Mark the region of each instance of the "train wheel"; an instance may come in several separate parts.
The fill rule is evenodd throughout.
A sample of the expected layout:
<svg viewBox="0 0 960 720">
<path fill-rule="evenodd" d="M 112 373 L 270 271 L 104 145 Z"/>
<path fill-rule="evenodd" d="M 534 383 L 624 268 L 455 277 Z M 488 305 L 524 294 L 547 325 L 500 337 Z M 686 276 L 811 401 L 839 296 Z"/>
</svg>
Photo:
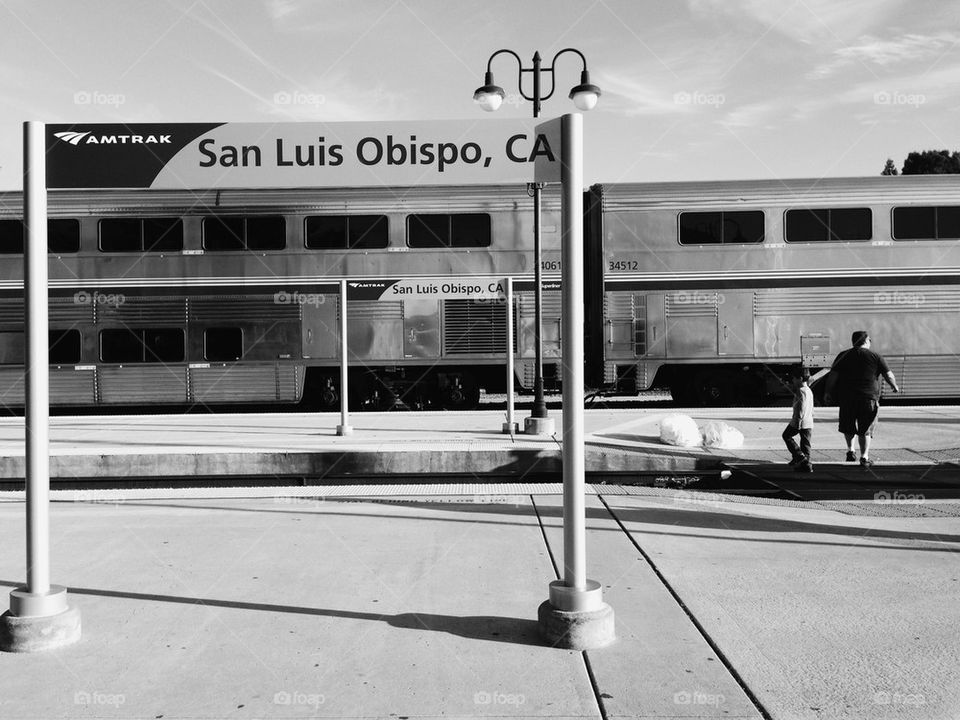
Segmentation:
<svg viewBox="0 0 960 720">
<path fill-rule="evenodd" d="M 308 374 L 301 402 L 302 409 L 307 412 L 339 410 L 340 404 L 340 396 L 339 383 L 329 374 Z"/>
<path fill-rule="evenodd" d="M 349 381 L 350 408 L 360 411 L 377 411 L 388 409 L 392 404 L 392 394 L 376 374 L 371 371 L 355 378 L 351 377 Z"/>
<path fill-rule="evenodd" d="M 730 372 L 723 370 L 703 370 L 697 374 L 693 383 L 694 391 L 700 405 L 712 407 L 728 406 L 734 402 L 736 384 L 733 376 Z"/>
<path fill-rule="evenodd" d="M 340 394 L 339 389 L 333 378 L 327 377 L 318 395 L 318 402 L 321 409 L 326 410 L 336 409 L 340 407 Z"/>
<path fill-rule="evenodd" d="M 477 383 L 473 376 L 467 373 L 452 375 L 447 375 L 441 378 L 438 390 L 440 404 L 444 409 L 453 410 L 464 410 L 475 409 L 479 403 L 480 391 Z"/>
</svg>

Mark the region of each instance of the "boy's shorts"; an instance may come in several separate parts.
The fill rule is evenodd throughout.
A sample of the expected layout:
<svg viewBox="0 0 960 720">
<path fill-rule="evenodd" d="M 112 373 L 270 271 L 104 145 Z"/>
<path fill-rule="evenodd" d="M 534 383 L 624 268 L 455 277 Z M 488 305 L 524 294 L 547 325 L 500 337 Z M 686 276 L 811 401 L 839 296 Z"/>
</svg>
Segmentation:
<svg viewBox="0 0 960 720">
<path fill-rule="evenodd" d="M 840 432 L 846 435 L 857 435 L 872 436 L 878 415 L 879 406 L 877 401 L 869 397 L 859 396 L 858 397 L 842 399 L 839 406 L 839 423 L 838 428 Z"/>
</svg>

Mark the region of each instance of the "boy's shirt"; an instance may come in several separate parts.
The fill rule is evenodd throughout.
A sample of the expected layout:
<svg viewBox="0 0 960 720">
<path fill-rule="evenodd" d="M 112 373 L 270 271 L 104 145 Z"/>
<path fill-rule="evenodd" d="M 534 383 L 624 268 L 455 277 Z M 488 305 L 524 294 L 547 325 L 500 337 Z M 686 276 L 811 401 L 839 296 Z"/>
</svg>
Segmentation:
<svg viewBox="0 0 960 720">
<path fill-rule="evenodd" d="M 813 394 L 811 389 L 807 385 L 803 385 L 796 392 L 793 405 L 793 416 L 790 424 L 801 429 L 811 429 L 814 427 L 813 414 Z"/>
</svg>

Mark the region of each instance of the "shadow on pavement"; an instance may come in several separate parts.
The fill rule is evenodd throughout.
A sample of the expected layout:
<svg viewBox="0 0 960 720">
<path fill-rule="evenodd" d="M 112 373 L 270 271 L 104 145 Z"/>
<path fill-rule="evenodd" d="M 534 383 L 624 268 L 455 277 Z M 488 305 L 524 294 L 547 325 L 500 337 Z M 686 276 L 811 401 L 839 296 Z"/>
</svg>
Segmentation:
<svg viewBox="0 0 960 720">
<path fill-rule="evenodd" d="M 538 624 L 536 620 L 498 616 L 457 616 L 428 613 L 402 613 L 394 615 L 322 608 L 257 603 L 119 591 L 77 587 L 67 587 L 68 592 L 75 595 L 204 606 L 278 613 L 286 613 L 355 620 L 380 621 L 398 629 L 421 630 L 446 633 L 469 639 L 538 646 L 548 646 L 540 638 Z M 0 586 L 20 587 L 23 583 L 0 580 Z"/>
<path fill-rule="evenodd" d="M 800 521 L 744 514 L 738 504 L 697 498 L 694 492 L 684 497 L 658 498 L 662 504 L 655 507 L 625 508 L 615 506 L 617 496 L 608 496 L 607 500 L 614 504 L 613 511 L 618 520 L 644 525 L 633 529 L 641 533 L 694 538 L 811 545 L 847 545 L 880 549 L 904 549 L 899 546 L 866 546 L 861 543 L 864 539 L 946 543 L 960 543 L 960 535 L 905 531 Z M 381 504 L 435 512 L 428 514 L 404 515 L 331 511 L 329 507 L 294 511 L 319 518 L 331 515 L 361 519 L 370 518 L 412 522 L 433 521 L 501 525 L 505 524 L 526 525 L 535 530 L 537 513 L 546 526 L 559 526 L 562 521 L 562 506 L 536 503 L 536 512 L 532 505 L 491 503 L 483 504 L 419 501 L 393 502 L 375 499 L 360 501 L 373 506 Z M 220 512 L 242 512 L 289 513 L 293 511 L 222 506 L 205 506 L 165 503 L 124 503 L 123 506 L 162 507 Z M 612 520 L 607 509 L 587 507 L 588 531 L 622 532 Z M 853 538 L 851 544 L 801 538 L 771 537 L 773 533 L 784 534 L 830 535 Z M 957 553 L 959 548 L 947 546 L 932 548 L 910 546 L 910 550 Z M 442 517 L 436 511 L 488 516 L 475 519 Z M 667 528 L 678 530 L 717 530 L 729 533 L 710 535 L 687 532 L 667 532 Z M 495 517 L 517 517 L 517 523 Z M 386 616 L 371 615 L 371 619 L 386 619 Z M 765 533 L 752 537 L 751 533 Z"/>
</svg>

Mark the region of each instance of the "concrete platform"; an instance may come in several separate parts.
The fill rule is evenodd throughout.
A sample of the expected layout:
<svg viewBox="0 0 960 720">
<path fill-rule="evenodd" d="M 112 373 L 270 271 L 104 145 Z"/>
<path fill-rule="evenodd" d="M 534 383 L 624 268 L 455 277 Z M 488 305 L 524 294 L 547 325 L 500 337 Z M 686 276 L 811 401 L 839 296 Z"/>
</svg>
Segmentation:
<svg viewBox="0 0 960 720">
<path fill-rule="evenodd" d="M 313 483 L 341 482 L 352 477 L 375 478 L 456 476 L 466 481 L 483 481 L 495 478 L 554 479 L 560 471 L 560 412 L 555 413 L 558 431 L 555 436 L 502 435 L 504 413 L 493 410 L 464 413 L 421 412 L 355 413 L 349 418 L 355 432 L 346 438 L 336 435 L 340 414 L 169 415 L 54 417 L 51 421 L 51 477 L 63 480 L 128 477 L 173 479 L 216 478 L 302 479 Z M 589 410 L 586 414 L 586 472 L 630 477 L 677 473 L 712 473 L 732 464 L 783 463 L 787 458 L 780 436 L 788 417 L 788 408 L 677 410 Z M 960 460 L 960 408 L 951 406 L 922 407 L 883 407 L 872 454 L 878 474 L 893 466 L 923 468 Z M 681 449 L 659 443 L 659 426 L 664 416 L 677 412 L 689 413 L 699 422 L 722 419 L 742 431 L 747 440 L 739 450 Z M 837 473 L 860 471 L 857 466 L 843 466 L 844 443 L 836 428 L 836 408 L 818 408 L 814 438 L 814 462 L 818 469 L 833 464 Z M 0 479 L 23 478 L 23 419 L 4 418 L 0 420 Z"/>
<path fill-rule="evenodd" d="M 83 615 L 84 635 L 78 644 L 43 654 L 0 654 L 0 718 L 488 718 L 846 718 L 944 720 L 960 717 L 960 612 L 957 601 L 960 517 L 876 517 L 858 509 L 863 503 L 788 502 L 648 488 L 591 486 L 587 512 L 589 575 L 600 581 L 617 617 L 618 641 L 608 649 L 579 653 L 546 647 L 537 638 L 535 617 L 561 554 L 559 485 L 461 486 L 452 495 L 403 496 L 404 489 L 327 487 L 322 496 L 305 489 L 236 490 L 247 498 L 214 497 L 218 490 L 112 491 L 89 503 L 80 492 L 54 491 L 52 510 L 53 580 L 65 586 Z M 0 508 L 0 595 L 23 581 L 24 506 L 5 494 Z M 927 501 L 932 505 L 960 512 L 956 501 Z"/>
</svg>

